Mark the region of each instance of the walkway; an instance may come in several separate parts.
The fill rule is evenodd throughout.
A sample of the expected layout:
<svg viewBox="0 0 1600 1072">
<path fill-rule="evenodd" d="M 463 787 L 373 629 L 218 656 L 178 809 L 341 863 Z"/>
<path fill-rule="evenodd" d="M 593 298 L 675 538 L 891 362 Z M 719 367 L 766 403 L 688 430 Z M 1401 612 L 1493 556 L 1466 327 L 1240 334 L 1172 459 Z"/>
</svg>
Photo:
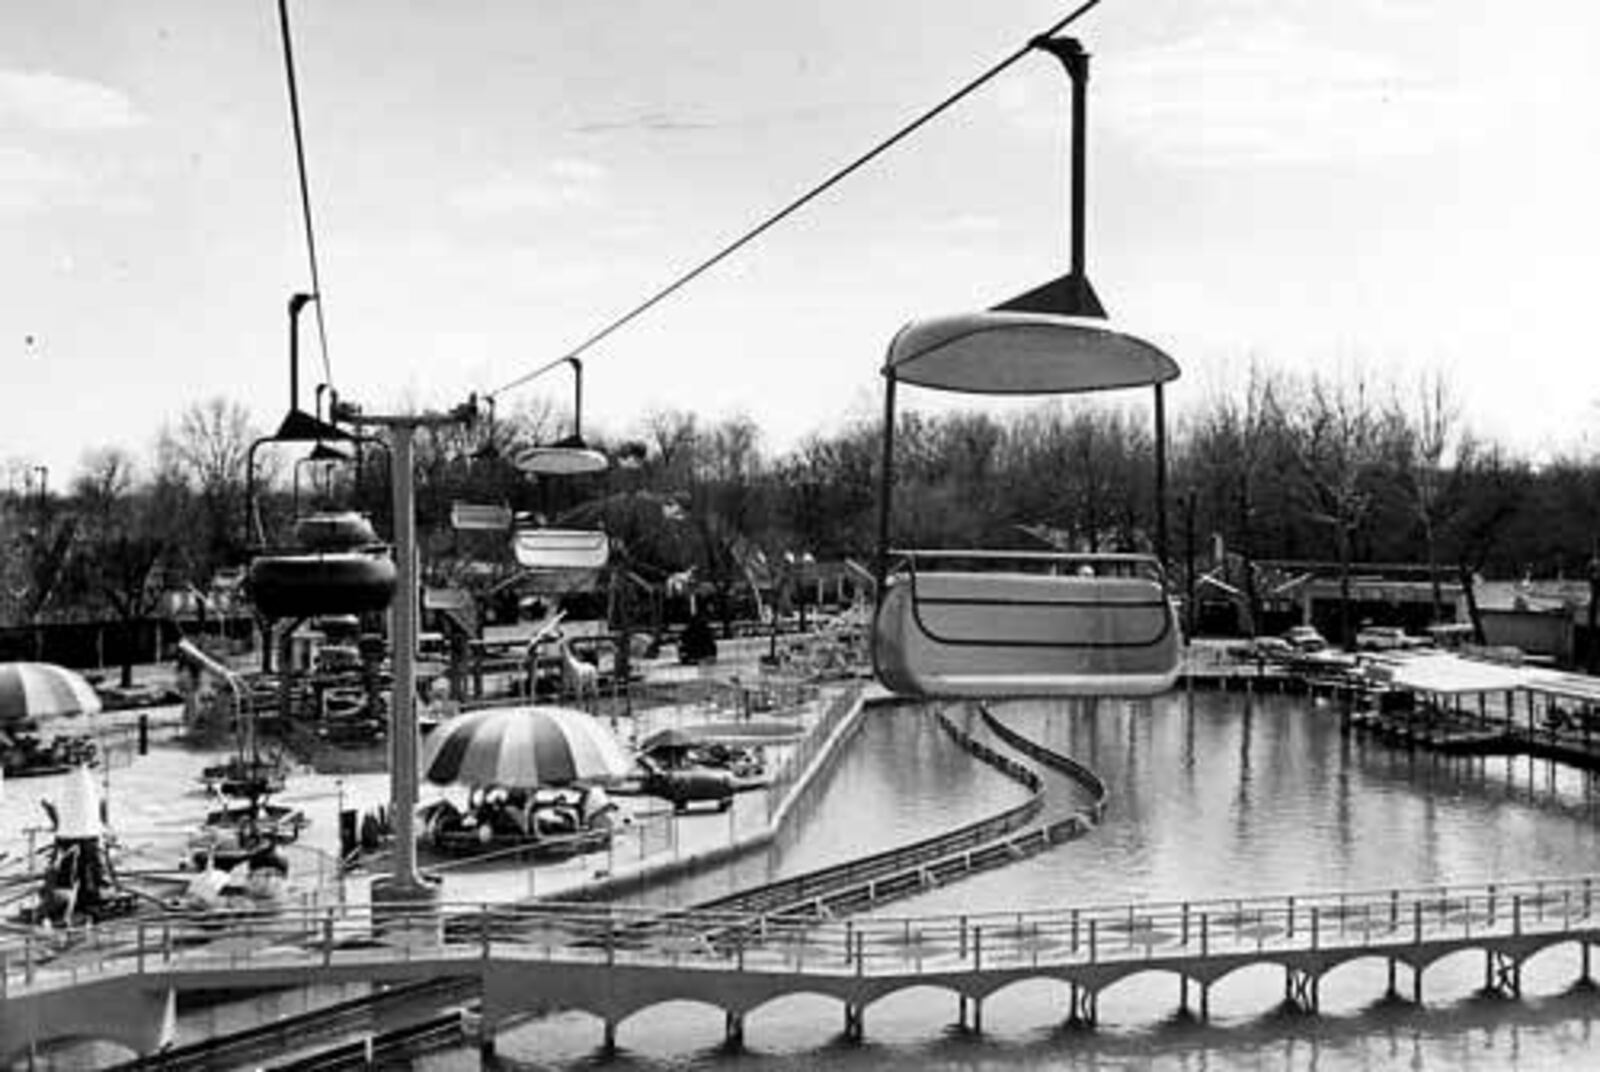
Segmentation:
<svg viewBox="0 0 1600 1072">
<path fill-rule="evenodd" d="M 556 1006 L 587 1011 L 603 1021 L 605 1046 L 615 1045 L 617 1027 L 634 1012 L 671 999 L 703 1002 L 724 1010 L 730 1042 L 742 1041 L 744 1016 L 776 997 L 803 992 L 827 994 L 843 1003 L 845 1035 L 861 1038 L 867 1009 L 878 998 L 917 985 L 952 991 L 962 1023 L 981 1031 L 983 1003 L 1012 983 L 1029 978 L 1056 979 L 1068 987 L 1069 1020 L 1093 1025 L 1101 993 L 1126 978 L 1155 970 L 1179 977 L 1183 1005 L 1205 1018 L 1212 986 L 1237 969 L 1265 963 L 1283 968 L 1285 1000 L 1315 1013 L 1322 980 L 1339 966 L 1371 956 L 1388 961 L 1390 990 L 1397 992 L 1405 970 L 1412 1000 L 1422 1001 L 1425 970 L 1440 959 L 1467 949 L 1483 952 L 1485 990 L 1518 996 L 1526 960 L 1550 947 L 1576 943 L 1584 980 L 1590 977 L 1590 948 L 1600 941 L 1595 876 L 1537 882 L 1285 895 L 1231 900 L 1069 907 L 1051 911 L 825 922 L 722 913 L 664 912 L 596 905 L 442 906 L 429 914 L 375 913 L 367 907 L 326 908 L 220 921 L 213 916 L 108 924 L 63 943 L 49 935 L 29 935 L 0 956 L 0 1059 L 24 1051 L 30 1043 L 71 1036 L 111 1037 L 145 1053 L 160 1045 L 176 992 L 243 986 L 266 987 L 300 984 L 312 970 L 322 982 L 400 982 L 447 976 L 474 977 L 483 988 L 482 1042 L 491 1049 L 496 1028 Z"/>
</svg>

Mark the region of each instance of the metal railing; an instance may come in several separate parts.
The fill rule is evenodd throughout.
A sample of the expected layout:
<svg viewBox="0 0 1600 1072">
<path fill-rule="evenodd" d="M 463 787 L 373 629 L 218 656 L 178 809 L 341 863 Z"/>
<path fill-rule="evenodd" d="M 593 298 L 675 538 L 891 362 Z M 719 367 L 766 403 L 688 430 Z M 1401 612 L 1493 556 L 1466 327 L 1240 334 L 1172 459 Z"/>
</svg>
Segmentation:
<svg viewBox="0 0 1600 1072">
<path fill-rule="evenodd" d="M 65 931 L 9 936 L 0 942 L 0 999 L 74 986 L 115 975 L 158 974 L 179 986 L 186 971 L 213 984 L 216 971 L 235 973 L 239 985 L 249 985 L 252 969 L 264 975 L 333 964 L 357 969 L 413 962 L 417 975 L 476 974 L 474 962 L 493 958 L 820 975 L 909 976 L 938 973 L 1125 965 L 1307 953 L 1400 955 L 1425 947 L 1468 948 L 1504 940 L 1594 938 L 1597 926 L 1594 876 L 1510 882 L 1069 907 L 1041 910 L 832 921 L 747 913 L 652 909 L 604 904 L 446 905 L 412 913 L 343 904 L 228 915 L 177 913 Z"/>
</svg>

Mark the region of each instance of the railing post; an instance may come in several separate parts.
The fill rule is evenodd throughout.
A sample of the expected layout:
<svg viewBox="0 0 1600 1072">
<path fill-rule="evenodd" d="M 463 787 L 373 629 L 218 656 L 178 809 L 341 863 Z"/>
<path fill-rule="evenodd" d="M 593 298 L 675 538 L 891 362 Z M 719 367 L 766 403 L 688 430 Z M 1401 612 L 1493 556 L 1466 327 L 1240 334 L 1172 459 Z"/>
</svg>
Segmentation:
<svg viewBox="0 0 1600 1072">
<path fill-rule="evenodd" d="M 1290 895 L 1287 899 L 1286 924 L 1286 939 L 1292 942 L 1295 936 L 1296 910 L 1295 898 Z"/>
<path fill-rule="evenodd" d="M 1189 940 L 1190 918 L 1190 904 L 1186 900 L 1181 907 L 1180 938 L 1180 946 L 1187 948 Z"/>
<path fill-rule="evenodd" d="M 1522 920 L 1521 918 L 1522 896 L 1520 893 L 1513 896 L 1513 935 L 1520 935 L 1522 932 Z"/>
<path fill-rule="evenodd" d="M 1414 928 L 1413 940 L 1414 944 L 1420 945 L 1422 941 L 1423 915 L 1423 906 L 1420 900 L 1413 903 L 1413 930 Z"/>
<path fill-rule="evenodd" d="M 973 971 L 981 971 L 982 965 L 981 959 L 982 949 L 981 937 L 982 935 L 982 927 L 980 925 L 974 928 L 973 939 Z"/>
<path fill-rule="evenodd" d="M 1200 946 L 1201 956 L 1205 957 L 1209 955 L 1209 913 L 1202 913 L 1200 920 Z"/>
<path fill-rule="evenodd" d="M 1491 926 L 1496 922 L 1497 912 L 1497 893 L 1495 884 L 1491 883 L 1487 886 L 1488 905 L 1487 910 L 1489 918 L 1489 923 Z"/>
<path fill-rule="evenodd" d="M 1592 878 L 1586 877 L 1583 881 L 1583 913 L 1585 920 L 1590 917 L 1592 906 Z"/>
<path fill-rule="evenodd" d="M 1310 947 L 1314 951 L 1318 949 L 1320 945 L 1320 906 L 1314 904 L 1311 909 L 1310 925 L 1311 929 Z"/>
<path fill-rule="evenodd" d="M 1071 955 L 1076 956 L 1078 952 L 1080 943 L 1080 909 L 1073 908 L 1071 915 L 1071 924 L 1070 935 Z"/>
<path fill-rule="evenodd" d="M 960 959 L 965 960 L 967 956 L 968 940 L 968 921 L 966 915 L 961 915 L 959 922 L 959 955 Z M 1076 909 L 1073 916 L 1076 917 Z"/>
<path fill-rule="evenodd" d="M 140 921 L 137 926 L 137 944 L 136 967 L 137 972 L 142 975 L 145 971 L 145 958 L 146 926 L 144 922 Z"/>
</svg>

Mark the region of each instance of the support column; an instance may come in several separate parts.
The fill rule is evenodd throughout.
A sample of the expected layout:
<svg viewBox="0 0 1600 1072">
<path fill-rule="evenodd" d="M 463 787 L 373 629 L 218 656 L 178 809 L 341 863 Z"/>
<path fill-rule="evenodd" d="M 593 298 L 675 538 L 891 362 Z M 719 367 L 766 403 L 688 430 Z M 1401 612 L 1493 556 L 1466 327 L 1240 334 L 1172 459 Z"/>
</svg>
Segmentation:
<svg viewBox="0 0 1600 1072">
<path fill-rule="evenodd" d="M 845 1017 L 844 1028 L 844 1036 L 847 1041 L 854 1043 L 862 1042 L 864 1031 L 864 1007 L 847 1001 L 844 1008 Z"/>
<path fill-rule="evenodd" d="M 725 1048 L 735 1051 L 744 1049 L 744 1017 L 741 1012 L 725 1012 Z"/>
<path fill-rule="evenodd" d="M 1074 1027 L 1093 1027 L 1097 1022 L 1097 1006 L 1098 992 L 1088 987 L 1072 982 L 1069 986 L 1069 999 L 1070 1005 L 1067 1024 Z"/>
<path fill-rule="evenodd" d="M 1493 950 L 1485 950 L 1485 976 L 1484 993 L 1509 998 L 1516 998 L 1521 996 L 1520 973 L 1520 963 L 1512 956 Z"/>
<path fill-rule="evenodd" d="M 602 1051 L 605 1056 L 610 1057 L 615 1055 L 618 1047 L 616 1039 L 617 1025 L 615 1021 L 608 1018 L 604 1021 L 603 1028 Z"/>
<path fill-rule="evenodd" d="M 1287 1005 L 1291 1005 L 1305 1013 L 1317 1013 L 1319 1008 L 1319 977 L 1310 972 L 1286 966 L 1284 1000 Z"/>
<path fill-rule="evenodd" d="M 374 902 L 399 905 L 433 902 L 438 896 L 437 885 L 424 879 L 417 867 L 415 816 L 418 793 L 418 731 L 416 715 L 415 659 L 419 624 L 419 591 L 415 515 L 414 436 L 417 427 L 467 423 L 473 418 L 470 406 L 447 414 L 421 414 L 390 416 L 351 415 L 350 423 L 385 427 L 390 434 L 391 485 L 393 489 L 393 553 L 396 560 L 397 583 L 392 608 L 392 659 L 393 673 L 389 743 L 391 789 L 389 812 L 395 832 L 391 872 L 373 881 Z"/>
<path fill-rule="evenodd" d="M 486 1064 L 494 1059 L 496 1055 L 496 1036 L 494 1023 L 488 1017 L 480 1017 L 477 1030 L 477 1039 L 481 1062 Z"/>
</svg>

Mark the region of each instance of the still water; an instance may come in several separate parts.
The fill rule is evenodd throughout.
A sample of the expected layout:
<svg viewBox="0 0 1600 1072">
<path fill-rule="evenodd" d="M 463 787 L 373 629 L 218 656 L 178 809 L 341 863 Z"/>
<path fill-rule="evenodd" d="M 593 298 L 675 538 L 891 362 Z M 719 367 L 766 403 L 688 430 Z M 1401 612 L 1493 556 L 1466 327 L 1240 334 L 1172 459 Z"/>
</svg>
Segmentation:
<svg viewBox="0 0 1600 1072">
<path fill-rule="evenodd" d="M 1525 760 L 1439 760 L 1340 735 L 1337 712 L 1296 698 L 1179 692 L 1152 702 L 1002 704 L 996 711 L 1016 728 L 1096 768 L 1113 793 L 1105 823 L 1089 836 L 1048 853 L 893 905 L 883 915 L 1041 907 L 1575 874 L 1593 869 L 1600 846 L 1600 792 L 1588 776 Z M 1004 1070 L 1056 1065 L 1097 1069 L 1159 1068 L 1219 1072 L 1287 1067 L 1319 1070 L 1569 1068 L 1600 1064 L 1600 996 L 1568 992 L 1578 970 L 1571 948 L 1537 957 L 1524 971 L 1524 1000 L 1508 1002 L 1474 996 L 1482 977 L 1482 954 L 1459 954 L 1428 969 L 1423 1008 L 1382 1004 L 1383 967 L 1363 961 L 1327 976 L 1317 1019 L 1281 1013 L 1282 973 L 1265 967 L 1234 973 L 1213 989 L 1209 1025 L 1176 1018 L 1177 983 L 1171 976 L 1136 976 L 1101 997 L 1099 1027 L 1092 1032 L 1064 1028 L 1064 987 L 1043 981 L 1017 984 L 987 1001 L 981 1039 L 955 1032 L 955 997 L 935 989 L 903 992 L 868 1008 L 864 1045 L 844 1045 L 840 1007 L 823 998 L 793 997 L 768 1004 L 747 1017 L 745 1053 L 723 1053 L 721 1012 L 684 1002 L 657 1006 L 622 1023 L 614 1067 L 790 1070 L 815 1067 Z M 871 714 L 801 828 L 761 869 L 787 874 L 942 829 L 1002 807 L 1016 798 L 942 738 L 922 711 Z M 499 1068 L 568 1069 L 594 1065 L 601 1027 L 588 1015 L 564 1012 L 497 1033 Z M 420 1058 L 414 1067 L 450 1071 L 478 1067 L 477 1053 L 466 1049 Z"/>
</svg>

